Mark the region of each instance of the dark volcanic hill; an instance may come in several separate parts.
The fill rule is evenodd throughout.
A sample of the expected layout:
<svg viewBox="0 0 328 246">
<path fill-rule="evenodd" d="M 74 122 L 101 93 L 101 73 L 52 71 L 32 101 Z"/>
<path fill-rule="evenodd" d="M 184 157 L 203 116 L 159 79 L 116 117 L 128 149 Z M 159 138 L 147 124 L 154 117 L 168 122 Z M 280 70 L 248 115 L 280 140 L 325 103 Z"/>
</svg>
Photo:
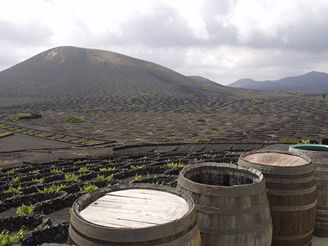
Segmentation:
<svg viewBox="0 0 328 246">
<path fill-rule="evenodd" d="M 257 81 L 250 79 L 244 79 L 238 80 L 230 85 L 232 87 L 245 88 L 249 89 L 264 90 L 272 90 L 279 91 L 283 90 L 294 91 L 302 91 L 311 93 L 318 92 L 328 92 L 328 74 L 326 73 L 314 71 L 300 76 L 288 77 L 277 80 Z"/>
<path fill-rule="evenodd" d="M 163 96 L 204 95 L 220 93 L 220 86 L 215 84 L 211 85 L 211 90 L 206 89 L 198 82 L 162 66 L 116 53 L 100 50 L 79 48 L 75 47 L 57 47 L 41 53 L 4 71 L 0 72 L 0 97 L 28 97 L 47 98 L 52 100 L 58 98 L 76 97 L 95 98 L 122 98 L 144 96 Z"/>
</svg>

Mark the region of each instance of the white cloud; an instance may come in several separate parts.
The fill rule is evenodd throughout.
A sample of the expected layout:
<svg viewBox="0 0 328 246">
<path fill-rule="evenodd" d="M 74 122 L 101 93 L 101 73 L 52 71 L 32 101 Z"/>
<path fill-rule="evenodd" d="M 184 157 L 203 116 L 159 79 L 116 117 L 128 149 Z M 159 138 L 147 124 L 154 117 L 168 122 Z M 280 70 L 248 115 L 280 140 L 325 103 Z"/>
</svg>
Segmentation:
<svg viewBox="0 0 328 246">
<path fill-rule="evenodd" d="M 327 36 L 328 28 L 328 2 L 321 0 L 277 0 L 273 1 L 261 0 L 239 0 L 232 5 L 229 12 L 222 18 L 226 26 L 232 26 L 236 31 L 238 39 L 241 44 L 245 45 L 261 47 L 278 47 L 290 49 L 305 49 L 314 50 L 318 49 L 328 51 L 328 46 L 326 44 L 328 40 Z"/>
<path fill-rule="evenodd" d="M 206 48 L 202 49 L 189 49 L 186 56 L 184 68 L 179 69 L 179 71 L 186 74 L 199 75 L 215 80 L 220 83 L 227 84 L 241 78 L 252 78 L 258 80 L 275 79 L 287 76 L 299 75 L 313 70 L 328 71 L 328 52 L 320 54 L 310 54 L 306 52 L 287 51 L 276 49 L 260 49 L 241 47 L 235 47 L 223 46 L 218 48 L 210 49 Z"/>
<path fill-rule="evenodd" d="M 312 70 L 328 71 L 328 2 L 324 0 L 229 0 L 225 1 L 209 0 L 196 0 L 192 1 L 182 0 L 122 0 L 118 1 L 104 0 L 33 0 L 29 1 L 17 0 L 3 0 L 0 10 L 0 69 L 6 68 L 41 51 L 60 45 L 71 45 L 107 49 L 155 62 L 188 75 L 200 75 L 225 83 L 244 77 L 251 77 L 255 79 L 270 79 L 302 73 Z"/>
</svg>

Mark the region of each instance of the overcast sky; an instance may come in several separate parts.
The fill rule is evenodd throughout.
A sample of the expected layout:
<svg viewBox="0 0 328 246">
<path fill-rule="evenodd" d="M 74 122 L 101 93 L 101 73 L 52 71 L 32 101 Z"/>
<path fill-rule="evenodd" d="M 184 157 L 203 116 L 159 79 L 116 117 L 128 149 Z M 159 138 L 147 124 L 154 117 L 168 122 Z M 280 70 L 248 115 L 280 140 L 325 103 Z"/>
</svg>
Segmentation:
<svg viewBox="0 0 328 246">
<path fill-rule="evenodd" d="M 302 74 L 314 70 L 328 72 L 328 0 L 154 0 L 6 0 L 2 0 L 0 10 L 0 70 L 5 69 L 38 53 L 57 46 L 68 45 L 110 50 L 163 65 L 186 75 L 199 75 L 223 84 L 228 84 L 238 79 L 247 77 L 260 80 L 281 78 L 285 76 Z"/>
</svg>

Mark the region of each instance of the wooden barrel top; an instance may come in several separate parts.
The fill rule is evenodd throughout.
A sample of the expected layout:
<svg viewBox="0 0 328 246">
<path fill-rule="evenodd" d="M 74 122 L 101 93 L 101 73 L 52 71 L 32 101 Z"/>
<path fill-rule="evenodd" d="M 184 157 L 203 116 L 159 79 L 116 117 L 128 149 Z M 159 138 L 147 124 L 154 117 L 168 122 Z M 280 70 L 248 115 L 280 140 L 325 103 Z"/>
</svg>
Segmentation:
<svg viewBox="0 0 328 246">
<path fill-rule="evenodd" d="M 80 211 L 80 216 L 87 221 L 98 225 L 116 228 L 142 228 L 155 226 L 173 221 L 179 219 L 188 213 L 189 205 L 185 199 L 177 195 L 168 192 L 148 189 L 126 189 L 107 193 Z"/>
<path fill-rule="evenodd" d="M 303 166 L 308 164 L 311 163 L 307 160 L 301 157 L 290 154 L 279 153 L 269 152 L 265 152 L 261 153 L 254 153 L 244 156 L 243 158 L 245 161 L 257 164 L 269 166 L 291 167 Z"/>
</svg>

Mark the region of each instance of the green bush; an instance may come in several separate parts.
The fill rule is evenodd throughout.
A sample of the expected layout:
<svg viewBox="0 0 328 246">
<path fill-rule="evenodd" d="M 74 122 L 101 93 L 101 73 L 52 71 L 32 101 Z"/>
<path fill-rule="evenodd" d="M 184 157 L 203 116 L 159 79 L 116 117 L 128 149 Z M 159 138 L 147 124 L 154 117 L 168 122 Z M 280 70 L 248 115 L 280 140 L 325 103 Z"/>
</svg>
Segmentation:
<svg viewBox="0 0 328 246">
<path fill-rule="evenodd" d="M 85 122 L 85 118 L 83 116 L 79 116 L 75 115 L 71 114 L 73 115 L 69 115 L 65 117 L 65 122 L 72 123 L 83 123 Z"/>
<path fill-rule="evenodd" d="M 22 119 L 32 118 L 33 116 L 32 114 L 28 113 L 19 113 L 12 115 L 10 118 L 11 120 L 16 121 Z"/>
<path fill-rule="evenodd" d="M 101 141 L 90 139 L 76 139 L 70 142 L 76 144 L 89 145 L 97 145 L 103 143 L 103 141 Z"/>
<path fill-rule="evenodd" d="M 85 167 L 80 167 L 79 172 L 82 173 L 86 173 L 90 171 L 88 168 L 89 167 L 83 166 Z"/>
<path fill-rule="evenodd" d="M 32 205 L 28 205 L 22 204 L 21 206 L 17 208 L 16 213 L 19 216 L 31 215 L 33 212 L 34 206 Z"/>
<path fill-rule="evenodd" d="M 250 102 L 252 105 L 257 105 L 264 104 L 264 101 L 259 99 L 251 99 Z"/>
<path fill-rule="evenodd" d="M 21 177 L 17 176 L 13 178 L 12 177 L 12 182 L 15 183 L 19 183 L 20 182 L 20 178 Z"/>
<path fill-rule="evenodd" d="M 132 96 L 128 98 L 130 99 L 129 100 L 133 102 L 138 100 L 142 98 L 139 96 Z"/>
<path fill-rule="evenodd" d="M 10 186 L 8 189 L 3 191 L 5 193 L 15 192 L 23 189 L 22 188 L 21 186 L 15 187 Z"/>
<path fill-rule="evenodd" d="M 112 174 L 108 176 L 103 175 L 99 174 L 97 176 L 98 181 L 99 180 L 111 181 L 113 177 L 113 174 Z"/>
<path fill-rule="evenodd" d="M 40 170 L 36 169 L 37 170 L 33 170 L 28 173 L 31 174 L 36 174 L 34 175 L 39 174 L 40 174 Z"/>
<path fill-rule="evenodd" d="M 295 95 L 302 97 L 305 95 L 304 92 L 296 92 Z"/>
<path fill-rule="evenodd" d="M 294 144 L 301 143 L 303 139 L 302 138 L 292 137 L 282 137 L 284 138 L 280 138 L 279 141 L 281 143 Z"/>
<path fill-rule="evenodd" d="M 165 165 L 165 166 L 170 167 L 175 167 L 180 169 L 184 167 L 185 165 L 179 162 L 170 162 L 166 164 Z"/>
<path fill-rule="evenodd" d="M 0 133 L 0 138 L 2 138 L 13 135 L 15 133 L 11 132 L 3 132 L 5 133 Z"/>
<path fill-rule="evenodd" d="M 19 168 L 13 168 L 9 170 L 8 169 L 7 174 L 14 174 L 17 170 L 18 172 Z"/>
<path fill-rule="evenodd" d="M 112 171 L 116 169 L 114 166 L 112 167 L 103 167 L 99 168 L 100 173 L 101 172 Z"/>
<path fill-rule="evenodd" d="M 79 179 L 79 175 L 72 173 L 65 173 L 65 175 L 64 176 L 66 181 L 77 181 Z"/>
<path fill-rule="evenodd" d="M 84 185 L 84 186 L 79 188 L 81 192 L 85 193 L 93 191 L 99 189 L 98 186 L 89 184 L 90 185 Z"/>
<path fill-rule="evenodd" d="M 62 169 L 58 168 L 54 168 L 50 170 L 50 173 L 59 174 L 57 173 L 61 173 L 64 171 Z"/>
<path fill-rule="evenodd" d="M 130 165 L 130 169 L 135 170 L 143 169 L 145 166 L 146 165 Z"/>
<path fill-rule="evenodd" d="M 40 183 L 40 184 L 44 182 L 44 178 L 43 177 L 41 178 L 32 178 L 32 181 L 35 182 Z"/>
<path fill-rule="evenodd" d="M 137 181 L 141 180 L 142 179 L 142 175 L 138 175 L 136 172 L 134 179 Z"/>
<path fill-rule="evenodd" d="M 16 243 L 24 236 L 25 232 L 23 228 L 22 228 L 16 233 L 9 233 L 9 231 L 5 230 L 0 232 L 0 245 L 3 245 Z"/>
</svg>

